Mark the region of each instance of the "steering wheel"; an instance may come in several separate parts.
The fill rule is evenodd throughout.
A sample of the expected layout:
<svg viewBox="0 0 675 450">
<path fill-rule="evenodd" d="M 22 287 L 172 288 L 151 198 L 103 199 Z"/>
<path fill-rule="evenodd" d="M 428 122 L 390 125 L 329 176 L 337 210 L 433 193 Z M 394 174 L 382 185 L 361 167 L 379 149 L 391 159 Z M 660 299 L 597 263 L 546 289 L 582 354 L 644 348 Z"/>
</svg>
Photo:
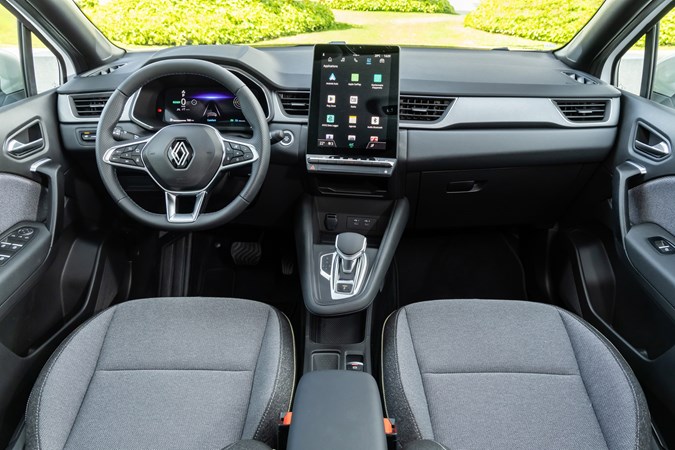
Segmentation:
<svg viewBox="0 0 675 450">
<path fill-rule="evenodd" d="M 166 230 L 196 230 L 216 227 L 230 221 L 244 211 L 260 190 L 268 169 L 271 149 L 268 127 L 264 112 L 253 93 L 242 81 L 227 70 L 213 63 L 200 60 L 174 59 L 149 64 L 128 77 L 113 93 L 103 109 L 97 129 L 96 149 L 97 165 L 104 185 L 118 206 L 132 217 L 149 226 Z M 113 131 L 130 96 L 149 82 L 166 75 L 191 75 L 209 78 L 222 85 L 239 99 L 242 113 L 252 129 L 252 136 L 249 140 L 224 138 L 216 128 L 205 124 L 177 124 L 165 126 L 149 138 L 120 143 L 113 138 Z M 116 175 L 116 166 L 146 172 L 165 193 L 166 215 L 147 211 L 132 200 L 123 189 Z M 202 212 L 207 196 L 223 172 L 251 164 L 251 175 L 244 187 L 235 199 L 218 211 L 207 213 Z M 182 211 L 179 203 L 191 201 L 193 205 Z"/>
</svg>

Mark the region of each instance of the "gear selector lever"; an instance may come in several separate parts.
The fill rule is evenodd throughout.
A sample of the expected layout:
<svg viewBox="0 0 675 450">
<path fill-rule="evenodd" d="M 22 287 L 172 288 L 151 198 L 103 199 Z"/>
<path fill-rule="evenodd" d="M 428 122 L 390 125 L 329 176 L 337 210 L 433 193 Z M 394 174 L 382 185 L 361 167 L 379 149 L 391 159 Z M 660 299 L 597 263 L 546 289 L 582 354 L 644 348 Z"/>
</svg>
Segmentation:
<svg viewBox="0 0 675 450">
<path fill-rule="evenodd" d="M 357 233 L 350 232 L 346 232 L 338 235 L 335 242 L 336 252 L 340 262 L 340 270 L 346 274 L 352 274 L 354 271 L 361 257 L 365 255 L 367 245 L 367 241 L 366 237 Z"/>
<path fill-rule="evenodd" d="M 322 255 L 320 259 L 320 275 L 329 281 L 332 299 L 337 300 L 349 298 L 359 293 L 366 277 L 368 264 L 366 252 L 367 246 L 367 240 L 365 236 L 355 233 L 348 232 L 337 235 L 335 242 L 335 252 Z"/>
</svg>

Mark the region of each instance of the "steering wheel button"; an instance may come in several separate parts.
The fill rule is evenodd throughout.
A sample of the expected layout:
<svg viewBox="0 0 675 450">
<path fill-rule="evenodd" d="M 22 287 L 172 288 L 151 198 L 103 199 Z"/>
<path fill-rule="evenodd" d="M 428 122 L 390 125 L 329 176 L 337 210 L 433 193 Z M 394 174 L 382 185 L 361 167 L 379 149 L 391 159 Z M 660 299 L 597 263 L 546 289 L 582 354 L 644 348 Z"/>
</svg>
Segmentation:
<svg viewBox="0 0 675 450">
<path fill-rule="evenodd" d="M 248 160 L 253 158 L 253 154 L 251 153 L 245 153 L 243 157 L 244 160 Z"/>
<path fill-rule="evenodd" d="M 141 157 L 139 156 L 135 156 L 132 158 L 136 166 L 140 167 L 144 167 L 144 165 Z"/>
<path fill-rule="evenodd" d="M 241 150 L 241 146 L 238 144 L 234 143 L 230 143 L 230 147 L 234 150 Z"/>
</svg>

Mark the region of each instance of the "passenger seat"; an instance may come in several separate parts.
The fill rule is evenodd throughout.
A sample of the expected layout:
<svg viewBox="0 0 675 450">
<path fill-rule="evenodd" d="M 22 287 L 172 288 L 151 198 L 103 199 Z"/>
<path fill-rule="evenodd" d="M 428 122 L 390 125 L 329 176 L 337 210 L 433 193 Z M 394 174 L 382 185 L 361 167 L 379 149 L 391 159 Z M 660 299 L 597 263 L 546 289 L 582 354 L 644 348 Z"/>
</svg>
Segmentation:
<svg viewBox="0 0 675 450">
<path fill-rule="evenodd" d="M 447 449 L 647 449 L 651 441 L 650 416 L 644 395 L 632 371 L 616 349 L 598 332 L 583 320 L 557 307 L 533 302 L 490 300 L 439 300 L 412 304 L 397 311 L 386 321 L 383 332 L 383 388 L 388 416 L 396 419 L 400 439 L 404 446 L 431 439 Z"/>
</svg>

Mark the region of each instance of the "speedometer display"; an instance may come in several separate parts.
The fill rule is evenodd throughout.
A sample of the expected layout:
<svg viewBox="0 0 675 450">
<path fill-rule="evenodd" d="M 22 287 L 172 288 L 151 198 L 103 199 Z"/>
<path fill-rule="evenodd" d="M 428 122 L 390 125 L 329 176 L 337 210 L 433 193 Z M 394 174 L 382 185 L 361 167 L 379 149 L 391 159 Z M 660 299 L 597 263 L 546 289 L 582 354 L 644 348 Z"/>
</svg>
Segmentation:
<svg viewBox="0 0 675 450">
<path fill-rule="evenodd" d="M 241 110 L 239 99 L 232 93 L 224 89 L 171 88 L 164 91 L 163 121 L 170 124 L 179 123 L 199 123 L 215 125 L 236 126 L 249 126 Z"/>
</svg>

